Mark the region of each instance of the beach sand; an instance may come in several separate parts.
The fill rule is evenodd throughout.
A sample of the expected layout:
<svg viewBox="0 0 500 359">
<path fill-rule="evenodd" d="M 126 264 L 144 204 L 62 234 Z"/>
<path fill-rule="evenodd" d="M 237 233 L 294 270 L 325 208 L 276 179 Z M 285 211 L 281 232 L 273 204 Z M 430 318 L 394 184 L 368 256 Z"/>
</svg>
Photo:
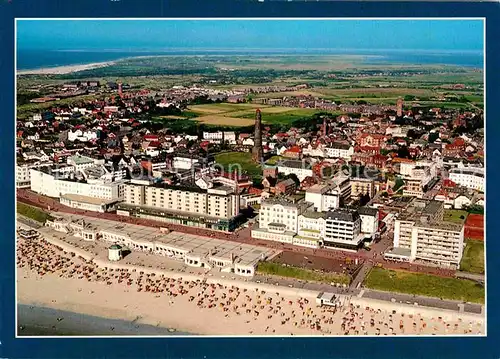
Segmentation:
<svg viewBox="0 0 500 359">
<path fill-rule="evenodd" d="M 201 279 L 193 280 L 181 279 L 179 272 L 174 279 L 163 274 L 143 273 L 141 269 L 131 270 L 98 267 L 93 263 L 64 251 L 44 240 L 26 241 L 18 238 L 18 302 L 25 305 L 50 308 L 111 319 L 116 319 L 167 328 L 174 328 L 179 331 L 204 335 L 415 335 L 473 334 L 484 334 L 484 322 L 480 320 L 460 319 L 457 313 L 450 316 L 428 316 L 419 313 L 409 314 L 404 309 L 391 311 L 384 307 L 356 304 L 344 298 L 337 309 L 317 306 L 311 297 L 294 295 L 285 288 L 276 287 L 271 290 L 252 289 L 237 281 L 234 285 L 209 283 Z"/>
<path fill-rule="evenodd" d="M 35 69 L 29 70 L 23 70 L 17 71 L 17 75 L 33 75 L 62 74 L 67 74 L 80 71 L 93 69 L 105 67 L 113 65 L 116 62 L 111 61 L 109 62 L 103 62 L 86 64 L 61 66 L 46 68 Z"/>
</svg>

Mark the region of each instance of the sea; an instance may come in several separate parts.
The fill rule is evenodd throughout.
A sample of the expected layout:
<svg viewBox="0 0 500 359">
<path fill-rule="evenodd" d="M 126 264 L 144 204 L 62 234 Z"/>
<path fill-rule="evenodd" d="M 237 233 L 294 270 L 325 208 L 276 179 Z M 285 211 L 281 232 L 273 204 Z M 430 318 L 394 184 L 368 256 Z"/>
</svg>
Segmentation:
<svg viewBox="0 0 500 359">
<path fill-rule="evenodd" d="M 17 311 L 18 316 L 17 321 L 17 335 L 20 336 L 173 336 L 191 336 L 195 334 L 177 331 L 173 328 L 168 328 L 144 324 L 140 324 L 140 318 L 134 321 L 129 321 L 104 318 L 38 306 L 18 304 Z"/>
<path fill-rule="evenodd" d="M 115 50 L 37 50 L 17 49 L 17 70 L 29 70 L 61 66 L 85 64 L 110 61 L 141 56 L 190 55 L 231 55 L 235 56 L 268 55 L 356 55 L 366 56 L 364 62 L 368 64 L 394 64 L 449 65 L 476 68 L 483 68 L 484 58 L 482 51 L 467 51 L 463 52 L 455 51 L 423 51 L 417 50 L 413 51 L 401 50 L 349 50 L 327 49 L 315 49 L 305 50 L 301 49 L 265 50 L 260 49 L 252 50 L 214 50 L 200 49 L 157 51 Z"/>
</svg>

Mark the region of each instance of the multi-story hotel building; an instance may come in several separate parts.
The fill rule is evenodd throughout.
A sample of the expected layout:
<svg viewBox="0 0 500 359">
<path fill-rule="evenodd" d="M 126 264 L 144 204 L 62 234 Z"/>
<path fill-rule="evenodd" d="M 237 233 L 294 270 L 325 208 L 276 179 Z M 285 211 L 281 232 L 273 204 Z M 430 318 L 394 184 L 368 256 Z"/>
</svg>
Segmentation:
<svg viewBox="0 0 500 359">
<path fill-rule="evenodd" d="M 479 191 L 484 192 L 485 184 L 485 179 L 484 168 L 466 167 L 468 168 L 459 168 L 450 170 L 449 175 L 449 179 L 458 185 L 462 186 Z"/>
<path fill-rule="evenodd" d="M 205 189 L 194 187 L 181 187 L 160 183 L 149 186 L 143 184 L 132 183 L 125 185 L 124 202 L 118 206 L 119 214 L 129 215 L 185 225 L 230 231 L 236 228 L 240 208 L 239 195 L 235 193 L 233 188 L 226 186 L 222 186 Z"/>
<path fill-rule="evenodd" d="M 95 179 L 90 182 L 70 177 L 74 168 L 71 166 L 59 166 L 56 168 L 49 166 L 44 166 L 36 169 L 30 169 L 30 187 L 32 191 L 51 197 L 58 198 L 71 198 L 70 202 L 63 204 L 69 204 L 73 207 L 80 208 L 78 202 L 95 204 L 99 208 L 99 202 L 94 199 L 103 199 L 102 204 L 110 205 L 122 200 L 124 196 L 124 181 L 107 181 Z M 68 197 L 67 195 L 75 195 L 79 197 L 72 196 Z"/>
<path fill-rule="evenodd" d="M 361 232 L 361 219 L 359 213 L 356 211 L 345 209 L 339 209 L 326 213 L 325 224 L 325 234 L 323 243 L 325 247 L 329 247 L 352 250 L 358 249 L 364 238 L 363 234 Z"/>
<path fill-rule="evenodd" d="M 311 205 L 304 201 L 296 202 L 282 198 L 273 198 L 262 201 L 259 216 L 259 227 L 252 230 L 252 238 L 269 240 L 287 243 L 293 243 L 293 237 L 298 233 L 298 218 Z"/>
<path fill-rule="evenodd" d="M 458 266 L 462 257 L 464 245 L 464 225 L 460 224 L 443 221 L 444 205 L 442 201 L 414 199 L 407 209 L 403 212 L 399 214 L 395 221 L 394 230 L 394 249 L 385 255 L 387 259 L 405 260 L 411 262 L 417 260 L 446 267 L 454 267 Z"/>
</svg>

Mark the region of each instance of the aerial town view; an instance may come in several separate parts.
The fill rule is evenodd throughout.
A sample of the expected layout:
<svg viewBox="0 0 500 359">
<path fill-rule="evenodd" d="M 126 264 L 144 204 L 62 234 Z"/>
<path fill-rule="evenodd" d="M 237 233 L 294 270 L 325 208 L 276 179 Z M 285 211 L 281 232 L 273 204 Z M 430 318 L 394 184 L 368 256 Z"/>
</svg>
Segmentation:
<svg viewBox="0 0 500 359">
<path fill-rule="evenodd" d="M 17 336 L 394 336 L 486 336 L 484 56 L 483 21 L 477 20 L 143 20 L 17 20 L 16 213 Z"/>
</svg>

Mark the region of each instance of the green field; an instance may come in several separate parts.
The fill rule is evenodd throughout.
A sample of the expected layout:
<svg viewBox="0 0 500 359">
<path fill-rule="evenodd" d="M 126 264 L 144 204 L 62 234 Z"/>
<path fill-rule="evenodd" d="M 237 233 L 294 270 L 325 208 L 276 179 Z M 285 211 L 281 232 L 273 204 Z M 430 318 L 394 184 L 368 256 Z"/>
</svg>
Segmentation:
<svg viewBox="0 0 500 359">
<path fill-rule="evenodd" d="M 265 163 L 267 165 L 274 165 L 278 162 L 284 158 L 285 157 L 279 156 L 273 156 L 269 158 Z"/>
<path fill-rule="evenodd" d="M 23 203 L 19 202 L 17 202 L 17 213 L 41 223 L 45 223 L 46 220 L 51 218 L 51 216 L 45 212 L 35 207 L 27 205 Z"/>
<path fill-rule="evenodd" d="M 189 107 L 189 111 L 197 115 L 196 120 L 202 123 L 212 125 L 235 126 L 251 126 L 254 122 L 256 108 L 260 108 L 262 115 L 262 122 L 266 124 L 272 124 L 285 125 L 290 124 L 296 120 L 309 117 L 317 113 L 326 113 L 317 109 L 305 109 L 286 107 L 262 105 L 246 103 L 244 104 L 218 103 L 212 104 L 194 105 Z M 343 112 L 327 112 L 333 115 L 338 115 Z"/>
<path fill-rule="evenodd" d="M 257 273 L 267 275 L 274 275 L 284 277 L 292 278 L 309 281 L 313 281 L 325 283 L 333 283 L 349 284 L 350 280 L 349 276 L 343 274 L 333 273 L 323 273 L 291 266 L 285 266 L 281 264 L 269 262 L 259 262 L 257 269 Z"/>
<path fill-rule="evenodd" d="M 445 210 L 444 212 L 443 219 L 446 221 L 460 224 L 465 222 L 466 218 L 467 218 L 468 214 L 466 211 L 460 210 L 453 210 L 449 209 L 451 210 Z"/>
<path fill-rule="evenodd" d="M 390 270 L 382 268 L 373 268 L 365 280 L 364 285 L 368 288 L 385 291 L 427 296 L 439 298 L 472 302 L 484 303 L 485 293 L 485 288 L 474 281 L 464 279 L 452 278 L 448 278 L 425 274 L 396 270 Z"/>
<path fill-rule="evenodd" d="M 231 172 L 240 167 L 242 171 L 253 177 L 259 177 L 262 175 L 262 171 L 259 165 L 252 161 L 252 157 L 251 153 L 247 152 L 227 152 L 216 155 L 216 163 L 221 164 L 226 171 L 231 171 Z"/>
<path fill-rule="evenodd" d="M 334 115 L 339 115 L 343 112 L 333 112 L 331 111 L 327 112 L 316 109 L 296 109 L 283 112 L 268 113 L 262 112 L 262 122 L 266 124 L 291 124 L 293 121 L 309 117 L 317 113 L 328 113 Z M 239 118 L 251 118 L 256 115 L 253 113 L 249 113 L 243 114 L 243 113 L 238 115 Z"/>
<path fill-rule="evenodd" d="M 482 241 L 468 240 L 466 245 L 460 266 L 460 270 L 467 272 L 479 274 L 484 274 L 485 270 L 485 265 L 484 261 L 485 259 L 484 246 L 484 242 Z"/>
</svg>

